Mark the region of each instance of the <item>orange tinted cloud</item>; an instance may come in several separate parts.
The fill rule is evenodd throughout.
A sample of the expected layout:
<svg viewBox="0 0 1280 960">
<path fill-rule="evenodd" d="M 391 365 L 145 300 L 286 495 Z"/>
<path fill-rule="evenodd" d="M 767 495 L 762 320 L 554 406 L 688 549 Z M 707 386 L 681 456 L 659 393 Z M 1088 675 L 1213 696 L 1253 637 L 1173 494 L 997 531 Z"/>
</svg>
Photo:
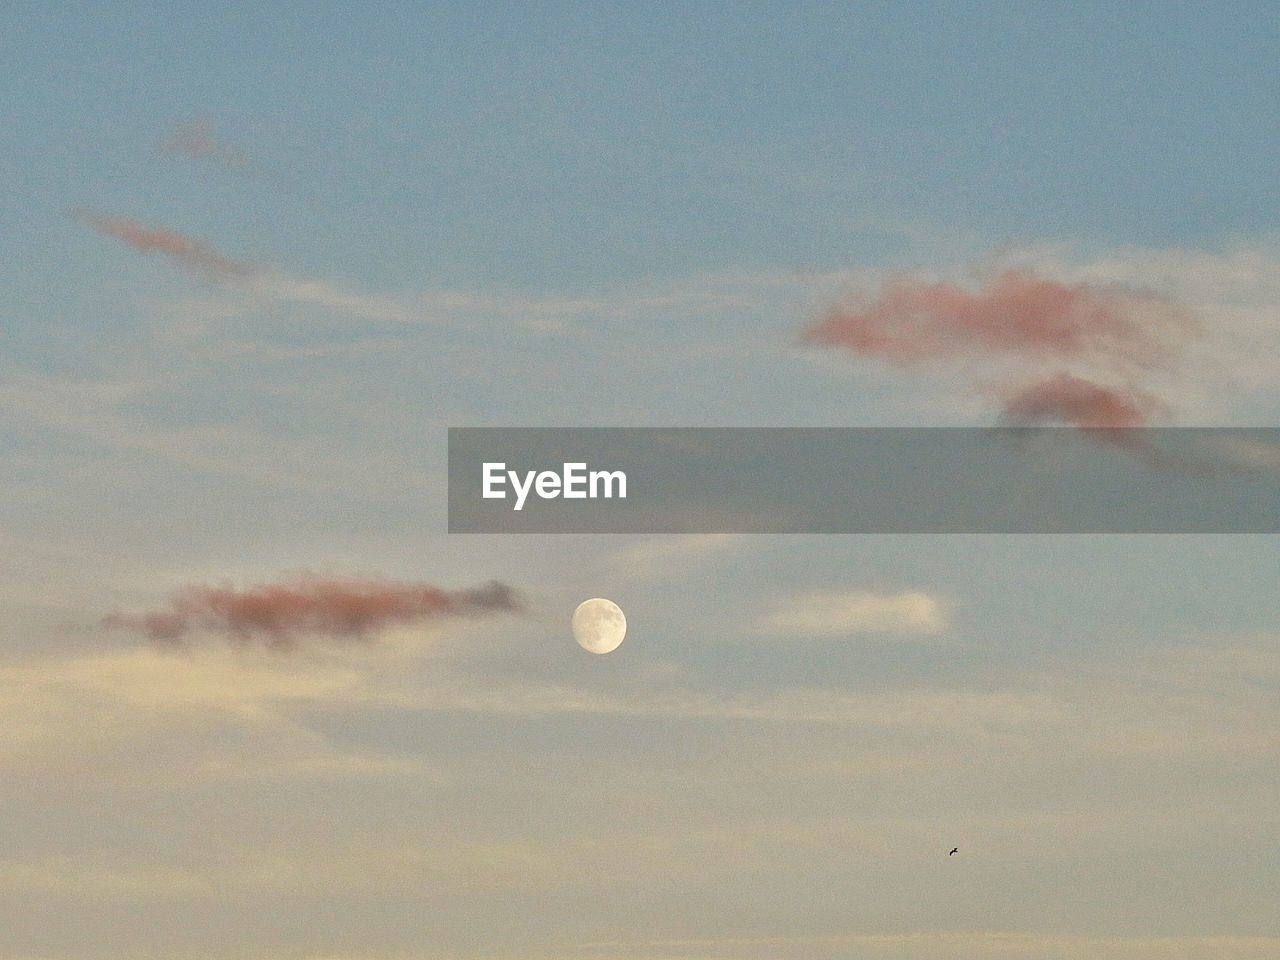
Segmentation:
<svg viewBox="0 0 1280 960">
<path fill-rule="evenodd" d="M 120 240 L 138 252 L 149 255 L 164 255 L 184 269 L 214 277 L 244 277 L 254 273 L 258 268 L 253 263 L 230 259 L 216 252 L 206 241 L 186 235 L 162 226 L 149 227 L 129 218 L 116 216 L 101 216 L 85 210 L 76 210 L 72 214 L 77 220 L 104 235 Z"/>
<path fill-rule="evenodd" d="M 889 281 L 878 297 L 864 304 L 837 306 L 802 334 L 805 342 L 846 349 L 855 353 L 901 363 L 947 358 L 961 353 L 1013 355 L 1032 359 L 1104 356 L 1146 364 L 1164 356 L 1163 338 L 1150 324 L 1180 321 L 1180 310 L 1152 294 L 1113 286 L 1063 283 L 1038 276 L 1031 270 L 1010 270 L 971 290 L 950 282 L 929 282 L 906 273 Z"/>
<path fill-rule="evenodd" d="M 113 615 L 104 619 L 103 626 L 135 630 L 158 642 L 176 643 L 193 631 L 208 631 L 238 642 L 259 642 L 275 648 L 291 648 L 301 637 L 316 636 L 337 640 L 360 639 L 382 628 L 423 622 L 449 617 L 465 617 L 517 611 L 523 606 L 515 590 L 497 580 L 469 589 L 449 591 L 427 583 L 369 579 L 338 579 L 305 574 L 290 579 L 239 589 L 231 586 L 189 585 L 176 591 L 167 607 L 136 615 Z"/>
</svg>

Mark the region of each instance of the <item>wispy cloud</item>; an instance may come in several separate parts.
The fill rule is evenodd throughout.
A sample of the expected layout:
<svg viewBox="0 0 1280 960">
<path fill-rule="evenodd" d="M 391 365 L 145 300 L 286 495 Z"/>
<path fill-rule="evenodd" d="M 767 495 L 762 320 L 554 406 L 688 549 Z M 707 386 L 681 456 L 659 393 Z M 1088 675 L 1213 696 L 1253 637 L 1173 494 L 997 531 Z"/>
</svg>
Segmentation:
<svg viewBox="0 0 1280 960">
<path fill-rule="evenodd" d="M 139 254 L 165 256 L 178 268 L 206 279 L 236 281 L 235 290 L 240 296 L 273 303 L 308 306 L 354 318 L 379 322 L 406 323 L 432 319 L 431 304 L 410 302 L 382 295 L 352 292 L 325 280 L 292 276 L 253 261 L 233 259 L 218 252 L 206 241 L 163 225 L 148 225 L 130 217 L 101 215 L 84 208 L 78 208 L 71 213 L 75 219 L 101 234 L 120 241 Z M 208 304 L 208 309 L 226 311 L 233 309 L 227 303 Z"/>
<path fill-rule="evenodd" d="M 407 323 L 428 319 L 429 314 L 423 305 L 417 305 L 381 295 L 350 292 L 324 280 L 295 277 L 276 272 L 265 272 L 257 278 L 251 290 L 254 294 L 275 302 L 312 306 L 341 315 L 378 322 Z"/>
<path fill-rule="evenodd" d="M 182 269 L 211 278 L 246 278 L 257 272 L 258 266 L 252 262 L 232 259 L 219 253 L 205 240 L 187 235 L 163 226 L 148 226 L 128 217 L 100 215 L 83 208 L 78 208 L 71 213 L 75 219 L 101 234 L 121 241 L 139 253 L 164 256 Z"/>
<path fill-rule="evenodd" d="M 290 579 L 248 587 L 192 585 L 176 590 L 168 606 L 138 615 L 114 614 L 103 619 L 103 626 L 134 630 L 157 642 L 174 643 L 197 631 L 213 633 L 238 642 L 259 642 L 275 648 L 290 648 L 302 638 L 312 636 L 336 640 L 361 639 L 382 628 L 445 618 L 518 611 L 523 606 L 513 588 L 496 581 L 468 589 L 449 591 L 428 583 L 367 579 L 337 579 L 305 574 Z"/>
<path fill-rule="evenodd" d="M 172 729 L 180 715 L 208 728 L 214 718 L 229 718 L 238 724 L 288 726 L 295 707 L 396 708 L 411 712 L 475 713 L 497 717 L 604 716 L 742 721 L 882 731 L 947 738 L 975 749 L 1013 734 L 1027 751 L 1043 750 L 1046 763 L 1058 763 L 1057 752 L 1067 745 L 1102 764 L 1116 758 L 1167 756 L 1218 762 L 1225 756 L 1263 760 L 1275 756 L 1274 725 L 1277 706 L 1267 692 L 1280 673 L 1273 637 L 1261 637 L 1250 645 L 1206 645 L 1162 650 L 1116 660 L 1098 669 L 1081 659 L 1057 671 L 1000 671 L 979 685 L 945 685 L 907 678 L 889 689 L 793 685 L 716 688 L 690 682 L 680 674 L 655 675 L 633 689 L 603 689 L 599 684 L 539 683 L 534 679 L 478 673 L 464 662 L 443 658 L 430 676 L 409 668 L 422 650 L 391 638 L 385 652 L 358 646 L 327 649 L 322 657 L 280 658 L 261 650 L 229 650 L 218 645 L 193 647 L 179 657 L 164 649 L 143 648 L 0 667 L 0 761 L 6 747 L 69 750 L 72 744 L 135 738 L 143 728 Z M 293 761 L 307 764 L 334 758 L 309 736 L 290 748 Z M 103 722 L 84 726 L 86 715 Z"/>
<path fill-rule="evenodd" d="M 792 635 L 830 637 L 864 633 L 937 634 L 947 627 L 939 600 L 924 591 L 905 591 L 893 593 L 877 593 L 860 590 L 820 590 L 807 592 L 780 601 L 762 625 L 768 632 Z"/>
<path fill-rule="evenodd" d="M 229 146 L 218 137 L 211 122 L 204 118 L 198 118 L 190 122 L 178 125 L 171 134 L 160 142 L 159 149 L 162 153 L 194 160 L 205 161 L 238 171 L 247 171 L 251 165 L 248 155 L 236 148 Z"/>
</svg>

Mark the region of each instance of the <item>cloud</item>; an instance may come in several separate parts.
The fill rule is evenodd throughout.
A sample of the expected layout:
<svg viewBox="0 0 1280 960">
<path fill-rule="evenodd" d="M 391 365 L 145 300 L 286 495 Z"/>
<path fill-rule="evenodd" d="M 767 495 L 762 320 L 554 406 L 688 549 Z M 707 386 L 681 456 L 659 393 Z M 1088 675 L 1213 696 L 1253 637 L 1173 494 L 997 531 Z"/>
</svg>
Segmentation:
<svg viewBox="0 0 1280 960">
<path fill-rule="evenodd" d="M 1184 363 L 1198 328 L 1188 308 L 1146 286 L 1114 280 L 1057 279 L 1030 264 L 993 271 L 975 285 L 930 280 L 909 272 L 888 277 L 875 296 L 860 295 L 829 309 L 823 318 L 802 331 L 801 341 L 939 376 L 961 370 L 973 392 L 1000 396 L 1005 420 L 1061 423 L 1079 427 L 1127 428 L 1148 425 L 1154 415 L 1167 413 L 1169 406 L 1157 394 L 1158 386 Z"/>
<path fill-rule="evenodd" d="M 1030 246 L 1000 251 L 1000 261 L 1010 268 L 1031 269 L 1074 283 L 1135 286 L 1156 290 L 1185 307 L 1204 335 L 1181 344 L 1181 358 L 1196 380 L 1162 385 L 1161 396 L 1177 400 L 1180 411 L 1198 412 L 1205 422 L 1220 422 L 1225 413 L 1257 417 L 1258 424 L 1272 424 L 1275 416 L 1250 409 L 1260 393 L 1274 396 L 1280 335 L 1274 320 L 1280 305 L 1280 250 L 1274 237 L 1261 238 L 1221 251 L 1176 248 L 1160 249 L 1128 247 L 1085 259 L 1062 247 Z M 1245 401 L 1246 411 L 1239 410 L 1240 400 Z"/>
<path fill-rule="evenodd" d="M 137 631 L 157 642 L 176 643 L 194 631 L 208 631 L 242 643 L 257 642 L 276 648 L 291 648 L 303 636 L 318 636 L 336 640 L 361 639 L 382 628 L 424 622 L 447 617 L 475 616 L 520 610 L 523 604 L 513 589 L 497 581 L 453 592 L 427 583 L 369 579 L 334 579 L 305 574 L 290 579 L 239 589 L 232 586 L 188 585 L 175 592 L 168 607 L 136 615 L 113 614 L 103 619 L 103 626 Z"/>
<path fill-rule="evenodd" d="M 1029 357 L 1067 358 L 1099 355 L 1122 356 L 1139 364 L 1163 360 L 1168 348 L 1152 328 L 1152 321 L 1172 326 L 1184 322 L 1178 307 L 1148 291 L 1111 284 L 1061 283 L 1026 269 L 1005 271 L 971 290 L 951 282 L 931 282 L 907 273 L 889 279 L 878 297 L 867 303 L 833 307 L 823 319 L 802 333 L 807 342 L 901 363 L 950 358 L 959 353 L 982 355 L 993 353 Z"/>
<path fill-rule="evenodd" d="M 1153 412 L 1163 407 L 1156 398 L 1136 391 L 1128 393 L 1065 373 L 1060 374 L 1019 389 L 1007 399 L 1003 412 L 1005 420 L 1017 423 L 1057 422 L 1081 428 L 1119 429 L 1145 426 Z"/>
<path fill-rule="evenodd" d="M 180 268 L 215 279 L 244 278 L 254 274 L 259 267 L 251 262 L 235 260 L 219 254 L 204 240 L 186 235 L 163 226 L 147 226 L 127 217 L 99 215 L 84 209 L 76 209 L 72 214 L 75 219 L 101 234 L 120 240 L 137 252 L 147 255 L 164 255 Z"/>
<path fill-rule="evenodd" d="M 421 307 L 408 304 L 383 296 L 348 292 L 326 281 L 294 277 L 278 273 L 269 273 L 258 277 L 253 291 L 266 299 L 278 302 L 313 306 L 340 314 L 379 322 L 406 323 L 428 319 L 427 312 Z"/>
<path fill-rule="evenodd" d="M 810 636 L 833 637 L 861 633 L 938 634 L 946 628 L 946 621 L 938 601 L 926 592 L 915 591 L 881 594 L 865 591 L 808 591 L 787 599 L 778 604 L 764 623 L 769 632 Z"/>
<path fill-rule="evenodd" d="M 249 169 L 250 161 L 246 154 L 221 142 L 215 133 L 212 124 L 206 119 L 198 118 L 192 122 L 178 125 L 171 135 L 158 145 L 162 153 L 194 160 L 209 161 L 228 168 L 243 171 Z"/>
<path fill-rule="evenodd" d="M 272 313 L 275 319 L 313 319 L 318 311 L 345 320 L 364 320 L 387 325 L 451 324 L 511 326 L 537 336 L 586 337 L 598 334 L 605 325 L 684 321 L 691 313 L 729 321 L 749 315 L 770 316 L 797 308 L 792 302 L 816 284 L 828 286 L 849 281 L 849 273 L 828 274 L 777 272 L 750 274 L 702 274 L 667 282 L 646 281 L 620 284 L 602 296 L 546 296 L 525 293 L 451 289 L 381 292 L 352 288 L 345 281 L 293 274 L 269 264 L 229 258 L 214 250 L 207 242 L 163 225 L 145 225 L 131 217 L 101 215 L 82 207 L 73 211 L 74 219 L 147 255 L 166 254 L 178 268 L 213 279 L 236 279 L 200 301 L 185 300 L 164 308 L 185 314 L 184 325 L 193 330 L 252 314 L 260 322 L 264 305 L 285 308 Z M 775 351 L 773 342 L 726 344 L 722 339 L 711 339 L 695 348 L 704 352 Z"/>
<path fill-rule="evenodd" d="M 82 207 L 72 211 L 73 218 L 101 234 L 120 240 L 135 251 L 145 255 L 165 255 L 179 268 L 209 279 L 242 281 L 237 287 L 237 294 L 275 303 L 316 307 L 327 311 L 379 322 L 408 323 L 429 320 L 439 316 L 428 303 L 406 303 L 391 297 L 350 292 L 324 280 L 304 278 L 266 269 L 254 262 L 229 258 L 217 252 L 208 242 L 162 225 L 149 226 L 129 217 L 100 215 Z M 215 302 L 205 305 L 212 312 L 233 315 L 240 309 L 231 304 Z M 451 298 L 445 298 L 444 307 L 452 305 Z"/>
</svg>

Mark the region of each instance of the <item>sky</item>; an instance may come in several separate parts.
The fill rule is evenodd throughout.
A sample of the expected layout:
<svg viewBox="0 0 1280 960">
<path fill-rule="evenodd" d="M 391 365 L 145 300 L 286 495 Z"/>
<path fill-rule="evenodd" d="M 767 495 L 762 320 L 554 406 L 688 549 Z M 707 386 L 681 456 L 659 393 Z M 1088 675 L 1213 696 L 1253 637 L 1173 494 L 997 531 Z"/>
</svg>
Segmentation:
<svg viewBox="0 0 1280 960">
<path fill-rule="evenodd" d="M 1280 21 L 1273 4 L 825 3 L 11 4 L 0 15 L 0 285 L 0 960 L 1259 960 L 1279 955 L 1280 555 L 1274 536 L 448 536 L 444 432 L 448 426 L 984 426 L 1016 419 L 1070 426 L 1276 426 L 1280 416 L 1280 252 L 1277 85 Z M 575 604 L 609 596 L 628 613 L 628 638 L 614 654 L 589 656 L 568 633 Z"/>
</svg>

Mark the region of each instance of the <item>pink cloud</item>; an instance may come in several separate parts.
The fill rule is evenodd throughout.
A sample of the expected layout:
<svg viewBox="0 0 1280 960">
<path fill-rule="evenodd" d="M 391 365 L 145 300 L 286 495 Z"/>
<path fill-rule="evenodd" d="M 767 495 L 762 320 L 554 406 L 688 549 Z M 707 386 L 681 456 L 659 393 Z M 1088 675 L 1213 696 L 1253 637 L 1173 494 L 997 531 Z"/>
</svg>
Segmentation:
<svg viewBox="0 0 1280 960">
<path fill-rule="evenodd" d="M 1179 323 L 1183 316 L 1175 306 L 1150 293 L 1111 285 L 1069 284 L 1040 277 L 1030 270 L 1010 270 L 971 290 L 951 282 L 929 282 L 907 273 L 891 279 L 875 299 L 859 304 L 837 306 L 801 335 L 806 342 L 845 349 L 857 354 L 903 363 L 945 359 L 959 354 L 1015 356 L 1030 359 L 1108 356 L 1145 364 L 1161 359 L 1168 348 L 1151 323 Z"/>
<path fill-rule="evenodd" d="M 210 121 L 200 118 L 190 123 L 178 126 L 170 137 L 161 142 L 159 146 L 161 152 L 197 160 L 209 160 L 230 168 L 245 170 L 249 165 L 249 159 L 244 153 L 222 143 L 217 137 Z"/>
<path fill-rule="evenodd" d="M 157 642 L 177 643 L 193 631 L 207 631 L 241 643 L 258 642 L 274 648 L 290 648 L 304 636 L 317 636 L 335 640 L 358 640 L 384 627 L 419 623 L 450 617 L 467 617 L 519 611 L 523 604 L 514 589 L 495 580 L 477 587 L 451 591 L 426 583 L 371 579 L 343 579 L 304 574 L 292 578 L 239 589 L 231 586 L 189 585 L 175 592 L 167 607 L 135 615 L 111 615 L 103 619 L 103 626 L 136 631 Z"/>
<path fill-rule="evenodd" d="M 1006 400 L 1003 411 L 1004 419 L 1011 422 L 1030 424 L 1056 422 L 1087 429 L 1120 429 L 1147 426 L 1151 415 L 1163 406 L 1155 398 L 1137 391 L 1123 391 L 1064 373 L 1020 389 Z"/>
<path fill-rule="evenodd" d="M 1189 357 L 1188 348 L 1197 331 L 1190 314 L 1178 304 L 1151 291 L 1112 283 L 1070 283 L 1045 277 L 1030 269 L 1011 269 L 973 285 L 931 281 L 906 272 L 889 279 L 877 293 L 838 304 L 801 333 L 803 341 L 902 366 L 917 373 L 960 374 L 969 378 L 968 388 L 978 394 L 999 397 L 1003 422 L 1056 423 L 1099 432 L 1100 439 L 1120 443 L 1115 431 L 1145 426 L 1168 409 L 1157 395 L 1160 383 Z"/>
<path fill-rule="evenodd" d="M 255 273 L 258 267 L 250 262 L 234 260 L 219 254 L 207 242 L 161 226 L 149 227 L 129 218 L 116 216 L 103 216 L 81 209 L 73 212 L 74 218 L 103 235 L 120 240 L 136 251 L 148 255 L 164 255 L 184 269 L 214 277 L 244 277 Z"/>
</svg>

